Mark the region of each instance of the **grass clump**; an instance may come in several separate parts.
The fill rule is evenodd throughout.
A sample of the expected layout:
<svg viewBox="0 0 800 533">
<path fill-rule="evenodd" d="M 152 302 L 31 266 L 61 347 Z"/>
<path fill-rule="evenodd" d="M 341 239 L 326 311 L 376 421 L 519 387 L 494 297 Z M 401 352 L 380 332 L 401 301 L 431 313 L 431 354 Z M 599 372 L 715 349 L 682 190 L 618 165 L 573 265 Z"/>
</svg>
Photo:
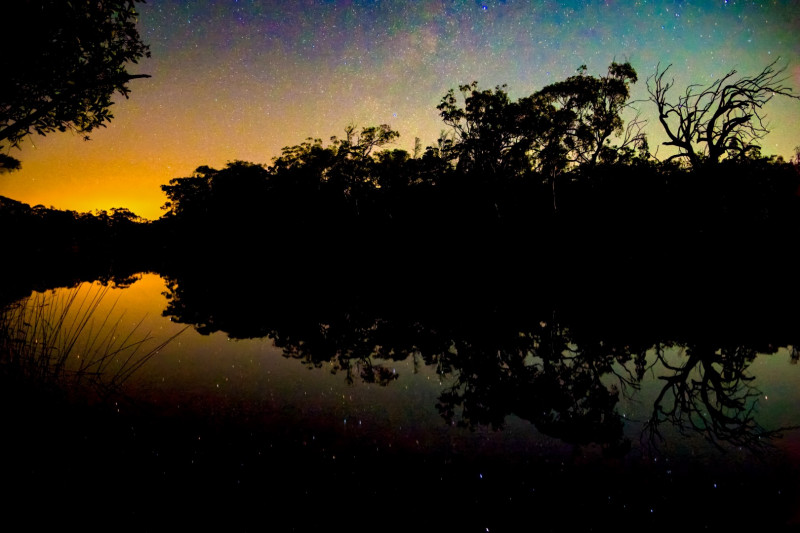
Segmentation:
<svg viewBox="0 0 800 533">
<path fill-rule="evenodd" d="M 70 391 L 92 392 L 104 398 L 115 391 L 140 368 L 181 332 L 153 346 L 153 338 L 149 332 L 140 332 L 144 318 L 130 328 L 123 327 L 124 313 L 115 314 L 116 300 L 107 311 L 102 309 L 101 304 L 108 296 L 109 286 L 83 284 L 66 290 L 37 293 L 5 306 L 0 312 L 0 369 L 7 378 L 46 387 L 54 387 Z"/>
</svg>

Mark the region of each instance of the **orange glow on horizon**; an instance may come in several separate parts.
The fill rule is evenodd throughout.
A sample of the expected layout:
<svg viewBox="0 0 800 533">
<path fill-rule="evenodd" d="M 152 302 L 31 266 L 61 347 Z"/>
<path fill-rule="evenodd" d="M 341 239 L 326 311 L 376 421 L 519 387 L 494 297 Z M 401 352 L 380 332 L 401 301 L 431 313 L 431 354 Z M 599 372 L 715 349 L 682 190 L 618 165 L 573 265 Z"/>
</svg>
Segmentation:
<svg viewBox="0 0 800 533">
<path fill-rule="evenodd" d="M 339 135 L 348 121 L 343 117 L 326 131 L 314 120 L 302 120 L 296 110 L 289 121 L 293 128 L 283 127 L 283 123 L 273 123 L 258 136 L 248 124 L 231 125 L 226 122 L 208 124 L 201 130 L 196 118 L 185 116 L 167 126 L 163 124 L 148 132 L 129 118 L 124 102 L 115 111 L 119 116 L 105 128 L 93 133 L 91 141 L 84 141 L 81 136 L 69 133 L 52 134 L 46 137 L 36 137 L 23 143 L 22 149 L 8 152 L 22 161 L 22 170 L 0 175 L 0 195 L 32 205 L 40 204 L 59 209 L 86 212 L 124 207 L 151 221 L 163 215 L 161 207 L 167 199 L 159 187 L 178 177 L 190 176 L 197 167 L 204 165 L 219 168 L 236 159 L 268 165 L 284 146 L 298 144 L 308 137 L 320 137 L 326 141 L 332 135 Z M 768 119 L 773 130 L 762 142 L 763 155 L 781 154 L 788 160 L 800 142 L 795 126 L 800 122 L 800 109 L 794 100 L 770 103 Z M 412 151 L 414 137 L 419 135 L 424 145 L 431 144 L 438 134 L 436 115 L 428 117 L 429 128 L 425 134 L 419 130 L 407 136 L 400 125 L 391 125 L 400 130 L 401 138 L 392 146 Z M 658 146 L 652 120 L 648 130 L 653 152 Z M 298 125 L 304 121 L 312 133 L 303 133 Z M 668 151 L 660 146 L 658 154 L 662 159 Z M 365 119 L 357 123 L 364 125 L 379 123 Z M 216 143 L 215 139 L 227 139 L 227 143 Z M 243 139 L 237 146 L 236 139 Z"/>
<path fill-rule="evenodd" d="M 635 4 L 606 9 L 602 3 L 582 5 L 565 26 L 560 8 L 540 11 L 522 3 L 501 3 L 486 10 L 469 3 L 447 10 L 438 4 L 394 12 L 390 4 L 372 3 L 342 11 L 332 4 L 304 10 L 288 2 L 267 10 L 249 8 L 235 18 L 232 11 L 199 3 L 174 6 L 151 3 L 140 4 L 140 33 L 152 49 L 152 58 L 130 66 L 131 73 L 153 76 L 130 82 L 130 99 L 118 98 L 111 110 L 115 118 L 84 141 L 80 135 L 57 132 L 24 140 L 21 150 L 3 150 L 22 161 L 22 170 L 0 175 L 0 195 L 30 204 L 84 212 L 122 207 L 150 220 L 159 218 L 166 198 L 159 187 L 174 178 L 188 176 L 200 165 L 222 168 L 228 161 L 241 160 L 268 165 L 284 146 L 299 144 L 309 137 L 327 140 L 350 124 L 360 127 L 388 124 L 401 135 L 393 147 L 412 151 L 417 136 L 424 147 L 433 144 L 445 128 L 435 107 L 448 90 L 477 79 L 482 89 L 507 82 L 509 95 L 514 100 L 574 74 L 576 66 L 586 64 L 590 74 L 603 74 L 612 60 L 628 59 L 640 75 L 630 97 L 641 109 L 651 150 L 663 159 L 669 154 L 646 90 L 646 80 L 657 64 L 674 64 L 675 85 L 670 96 L 675 99 L 689 83 L 706 85 L 734 68 L 742 75 L 754 75 L 776 58 L 785 58 L 787 84 L 800 93 L 800 68 L 798 64 L 797 11 L 788 6 L 720 5 L 681 5 L 685 17 L 668 16 L 652 5 L 646 17 Z M 765 107 L 769 134 L 761 143 L 763 155 L 792 156 L 799 142 L 800 101 L 777 97 Z"/>
</svg>

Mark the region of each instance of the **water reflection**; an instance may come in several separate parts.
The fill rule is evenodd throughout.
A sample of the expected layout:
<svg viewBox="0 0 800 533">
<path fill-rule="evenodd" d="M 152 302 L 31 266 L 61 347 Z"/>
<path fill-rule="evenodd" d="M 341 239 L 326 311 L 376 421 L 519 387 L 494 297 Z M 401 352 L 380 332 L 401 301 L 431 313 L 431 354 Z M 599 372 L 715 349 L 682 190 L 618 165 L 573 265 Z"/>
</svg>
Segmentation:
<svg viewBox="0 0 800 533">
<path fill-rule="evenodd" d="M 125 382 L 186 328 L 158 342 L 148 332 L 141 329 L 142 321 L 126 320 L 124 311 L 117 310 L 113 298 L 109 301 L 110 286 L 102 284 L 82 284 L 75 287 L 37 293 L 0 307 L 0 367 L 5 375 L 31 384 L 39 388 L 55 387 L 71 393 L 87 394 L 106 399 L 118 392 Z M 126 278 L 115 284 L 116 289 L 128 287 L 136 279 Z"/>
<path fill-rule="evenodd" d="M 449 364 L 457 377 L 452 387 L 441 395 L 437 407 L 447 421 L 457 417 L 460 424 L 472 427 L 478 424 L 502 428 L 506 418 L 512 414 L 529 421 L 541 432 L 575 445 L 598 444 L 610 455 L 622 453 L 631 445 L 624 435 L 621 417 L 616 410 L 621 385 L 625 386 L 625 380 L 621 378 L 618 383 L 607 383 L 607 376 L 613 375 L 612 364 L 628 355 L 602 352 L 577 346 L 566 328 L 541 322 L 534 330 L 522 333 L 500 346 L 476 346 L 460 340 Z"/>
<path fill-rule="evenodd" d="M 292 289 L 286 294 L 272 286 L 243 293 L 191 277 L 168 277 L 164 315 L 180 323 L 190 324 L 204 336 L 220 330 L 233 338 L 270 338 L 283 354 L 309 368 L 323 368 L 343 376 L 346 384 L 358 382 L 388 386 L 402 380 L 396 362 L 407 360 L 429 367 L 448 384 L 439 392 L 434 405 L 445 423 L 471 429 L 484 426 L 500 431 L 510 416 L 532 423 L 539 432 L 574 446 L 597 445 L 607 457 L 622 457 L 630 451 L 635 427 L 647 447 L 658 449 L 668 440 L 691 435 L 702 438 L 718 449 L 735 448 L 762 451 L 787 430 L 796 428 L 796 421 L 767 429 L 757 422 L 759 390 L 748 370 L 758 352 L 752 346 L 723 344 L 704 338 L 703 334 L 681 332 L 676 339 L 639 333 L 632 338 L 606 333 L 593 322 L 579 319 L 564 320 L 556 313 L 527 306 L 487 312 L 480 306 L 451 305 L 441 314 L 426 311 L 441 304 L 416 294 L 408 299 L 384 300 L 353 292 L 305 299 Z M 632 405 L 640 417 L 626 416 Z M 770 346 L 761 353 L 775 352 Z"/>
<path fill-rule="evenodd" d="M 250 509 L 249 520 L 263 520 L 264 501 L 281 509 L 302 509 L 296 519 L 305 526 L 337 516 L 357 498 L 365 519 L 352 527 L 361 530 L 391 515 L 394 525 L 414 527 L 416 515 L 393 512 L 398 501 L 438 502 L 440 528 L 473 531 L 517 530 L 535 514 L 537 525 L 555 530 L 634 522 L 653 530 L 679 525 L 686 530 L 685 513 L 740 505 L 742 492 L 756 512 L 745 516 L 706 514 L 693 525 L 721 529 L 748 524 L 786 524 L 800 501 L 798 441 L 798 396 L 795 348 L 777 349 L 766 339 L 791 340 L 793 329 L 726 344 L 722 335 L 698 335 L 691 328 L 662 330 L 640 322 L 626 332 L 620 323 L 533 305 L 531 298 L 498 298 L 423 290 L 363 291 L 290 283 L 253 283 L 247 273 L 215 283 L 212 278 L 174 275 L 141 274 L 109 289 L 97 316 L 105 316 L 113 303 L 124 318 L 117 332 L 137 325 L 158 343 L 192 326 L 129 377 L 122 392 L 134 402 L 115 405 L 112 417 L 82 419 L 68 413 L 11 409 L 26 397 L 6 388 L 6 416 L 15 437 L 6 441 L 9 482 L 30 492 L 47 483 L 77 497 L 62 500 L 73 506 L 81 494 L 97 494 L 97 486 L 115 488 L 98 497 L 115 517 L 120 494 L 134 502 L 145 489 L 154 507 L 124 515 L 144 517 L 168 510 L 175 494 L 184 494 L 208 509 Z M 664 317 L 650 315 L 647 323 L 661 324 Z"/>
</svg>

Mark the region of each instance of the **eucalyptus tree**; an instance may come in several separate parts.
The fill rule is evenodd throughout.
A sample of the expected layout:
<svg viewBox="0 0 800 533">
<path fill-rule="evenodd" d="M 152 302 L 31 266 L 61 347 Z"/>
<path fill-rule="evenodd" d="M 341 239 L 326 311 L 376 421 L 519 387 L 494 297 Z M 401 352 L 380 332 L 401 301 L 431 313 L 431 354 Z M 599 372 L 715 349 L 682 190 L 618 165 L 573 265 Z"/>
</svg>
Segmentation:
<svg viewBox="0 0 800 533">
<path fill-rule="evenodd" d="M 578 74 L 546 87 L 512 103 L 504 85 L 488 90 L 479 90 L 477 82 L 459 86 L 464 106 L 451 88 L 437 107 L 443 120 L 451 129 L 454 137 L 452 147 L 459 169 L 491 175 L 518 175 L 533 170 L 550 177 L 576 165 L 592 169 L 601 158 L 612 159 L 614 152 L 635 146 L 646 147 L 642 131 L 643 122 L 635 118 L 626 128 L 621 114 L 630 107 L 630 87 L 638 78 L 635 70 L 629 63 L 619 64 L 615 62 L 608 67 L 607 75 L 597 77 L 588 75 L 585 64 L 578 69 Z M 610 145 L 613 135 L 622 138 L 618 146 Z"/>
<path fill-rule="evenodd" d="M 444 122 L 452 130 L 453 142 L 448 148 L 456 162 L 456 166 L 460 171 L 478 173 L 488 177 L 493 176 L 512 174 L 522 170 L 522 160 L 520 156 L 524 156 L 526 137 L 518 126 L 520 114 L 520 104 L 510 101 L 505 85 L 489 89 L 479 90 L 477 81 L 459 86 L 463 108 L 453 89 L 449 90 L 437 107 Z"/>
<path fill-rule="evenodd" d="M 587 67 L 583 64 L 578 70 L 578 74 L 545 87 L 535 95 L 540 105 L 548 108 L 545 116 L 550 117 L 550 125 L 541 148 L 542 159 L 547 160 L 553 151 L 567 163 L 582 166 L 591 170 L 603 155 L 607 158 L 616 151 L 629 146 L 643 146 L 645 139 L 641 129 L 643 123 L 636 118 L 625 128 L 622 113 L 630 107 L 630 85 L 639 80 L 636 71 L 628 62 L 621 64 L 612 61 L 605 76 L 587 76 Z M 621 145 L 611 146 L 612 135 L 621 138 Z M 553 145 L 560 145 L 561 149 L 556 151 Z"/>
</svg>

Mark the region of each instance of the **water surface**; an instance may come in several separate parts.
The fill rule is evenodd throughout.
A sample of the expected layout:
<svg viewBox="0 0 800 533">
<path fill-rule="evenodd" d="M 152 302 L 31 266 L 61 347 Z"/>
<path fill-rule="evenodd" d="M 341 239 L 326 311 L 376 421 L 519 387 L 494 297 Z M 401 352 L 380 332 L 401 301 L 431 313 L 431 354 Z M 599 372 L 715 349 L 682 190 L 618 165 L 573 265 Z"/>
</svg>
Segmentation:
<svg viewBox="0 0 800 533">
<path fill-rule="evenodd" d="M 354 529 L 368 528 L 378 517 L 386 529 L 414 522 L 419 508 L 436 508 L 435 523 L 475 531 L 515 530 L 526 520 L 545 530 L 630 522 L 654 528 L 728 529 L 737 525 L 779 527 L 797 522 L 800 505 L 800 412 L 800 373 L 794 346 L 746 346 L 705 339 L 685 345 L 665 339 L 631 343 L 581 334 L 578 325 L 560 323 L 553 314 L 524 324 L 511 335 L 501 327 L 482 331 L 436 328 L 428 323 L 347 313 L 335 319 L 283 326 L 280 321 L 258 328 L 267 335 L 250 337 L 214 326 L 229 309 L 220 308 L 217 315 L 191 307 L 178 281 L 146 272 L 128 286 L 108 288 L 93 316 L 92 334 L 114 325 L 142 337 L 149 334 L 151 347 L 178 334 L 123 383 L 114 399 L 118 417 L 102 423 L 125 426 L 100 444 L 121 450 L 101 454 L 124 473 L 113 481 L 150 492 L 158 501 L 130 512 L 137 521 L 155 509 L 175 511 L 164 500 L 175 493 L 216 510 L 210 517 L 235 509 L 239 526 L 250 524 L 264 506 L 292 514 L 295 526 L 304 528 L 330 517 L 351 516 Z M 104 289 L 96 282 L 32 295 L 59 305 L 77 291 L 81 298 Z M 20 473 L 22 480 L 48 479 L 48 472 Z M 185 318 L 207 315 L 195 324 Z"/>
</svg>

